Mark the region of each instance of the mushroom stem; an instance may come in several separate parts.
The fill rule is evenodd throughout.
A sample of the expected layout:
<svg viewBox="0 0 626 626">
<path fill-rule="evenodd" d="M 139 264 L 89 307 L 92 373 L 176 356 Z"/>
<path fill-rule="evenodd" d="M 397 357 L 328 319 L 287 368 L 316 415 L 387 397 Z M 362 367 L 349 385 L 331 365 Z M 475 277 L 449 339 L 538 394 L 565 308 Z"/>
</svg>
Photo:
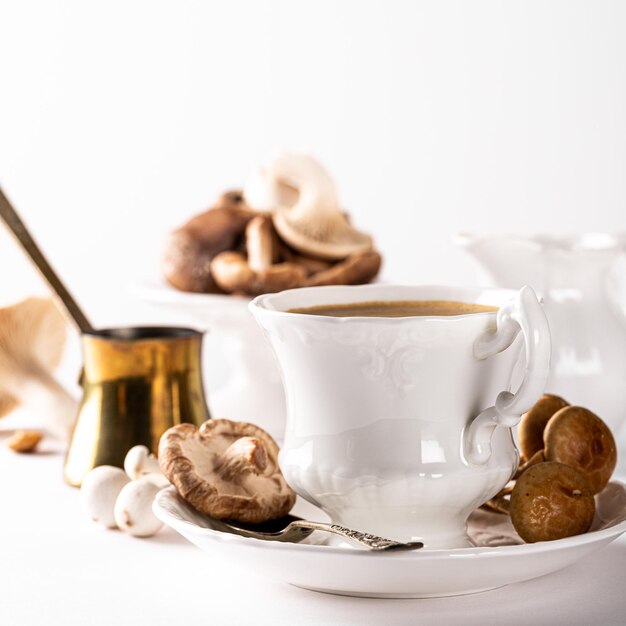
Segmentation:
<svg viewBox="0 0 626 626">
<path fill-rule="evenodd" d="M 339 203 L 334 182 L 326 170 L 314 159 L 306 155 L 280 154 L 269 165 L 267 169 L 270 181 L 280 181 L 297 190 L 299 194 L 296 201 L 289 208 L 293 210 L 293 217 L 297 220 L 310 220 L 312 211 L 315 215 L 326 214 L 332 216 L 338 214 L 342 217 L 339 207 Z"/>
<path fill-rule="evenodd" d="M 510 496 L 514 488 L 514 483 L 509 483 L 498 492 L 495 496 L 483 503 L 480 508 L 488 511 L 505 514 L 509 514 L 509 507 L 510 501 L 508 496 Z"/>
<path fill-rule="evenodd" d="M 235 440 L 218 458 L 216 466 L 216 472 L 225 480 L 234 481 L 249 473 L 260 474 L 267 468 L 268 462 L 267 451 L 263 443 L 259 438 L 247 436 Z"/>
<path fill-rule="evenodd" d="M 306 268 L 292 263 L 278 263 L 270 266 L 265 270 L 258 272 L 253 271 L 242 253 L 228 251 L 217 255 L 211 264 L 211 271 L 217 285 L 225 291 L 232 293 L 242 293 L 253 295 L 279 291 L 300 286 L 304 283 L 306 276 Z"/>
<path fill-rule="evenodd" d="M 493 512 L 502 514 L 509 515 L 509 510 L 510 504 L 509 500 L 502 495 L 498 495 L 493 498 L 485 502 L 480 508 Z"/>
<path fill-rule="evenodd" d="M 160 487 L 168 486 L 169 482 L 164 476 L 160 468 L 157 457 L 151 453 L 147 447 L 142 445 L 138 445 L 131 448 L 126 455 L 124 462 L 124 469 L 131 480 L 136 480 L 142 478 L 146 478 Z"/>
<path fill-rule="evenodd" d="M 543 449 L 536 452 L 526 461 L 519 466 L 517 471 L 513 478 L 516 479 L 527 469 L 532 466 L 542 462 L 546 461 Z"/>
<path fill-rule="evenodd" d="M 262 272 L 266 270 L 277 261 L 278 255 L 278 247 L 271 218 L 268 216 L 261 215 L 254 218 L 249 222 L 246 228 L 246 245 L 248 257 L 248 265 L 253 272 Z"/>
</svg>

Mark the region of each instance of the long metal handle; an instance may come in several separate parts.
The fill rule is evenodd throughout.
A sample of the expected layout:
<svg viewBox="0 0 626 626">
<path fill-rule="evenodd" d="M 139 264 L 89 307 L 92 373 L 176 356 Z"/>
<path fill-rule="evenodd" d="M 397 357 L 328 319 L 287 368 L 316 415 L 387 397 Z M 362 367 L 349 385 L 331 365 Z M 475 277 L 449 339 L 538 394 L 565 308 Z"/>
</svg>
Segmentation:
<svg viewBox="0 0 626 626">
<path fill-rule="evenodd" d="M 49 264 L 20 218 L 0 188 L 0 215 L 16 239 L 28 255 L 45 280 L 46 280 L 82 333 L 93 332 L 93 328 L 89 321 L 65 286 Z"/>
<path fill-rule="evenodd" d="M 336 534 L 360 544 L 373 551 L 402 550 L 412 550 L 422 548 L 423 542 L 409 542 L 405 543 L 387 539 L 374 535 L 346 528 L 340 525 L 303 520 L 301 521 L 292 522 L 291 527 L 297 526 L 303 528 L 328 532 Z"/>
</svg>

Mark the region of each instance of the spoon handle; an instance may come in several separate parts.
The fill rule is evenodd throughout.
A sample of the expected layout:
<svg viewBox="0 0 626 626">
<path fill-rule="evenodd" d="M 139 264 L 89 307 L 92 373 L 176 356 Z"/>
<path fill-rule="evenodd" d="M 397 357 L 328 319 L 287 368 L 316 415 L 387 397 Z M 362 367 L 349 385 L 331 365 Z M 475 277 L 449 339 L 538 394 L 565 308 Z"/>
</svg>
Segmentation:
<svg viewBox="0 0 626 626">
<path fill-rule="evenodd" d="M 360 544 L 373 551 L 404 550 L 412 550 L 422 548 L 423 542 L 411 542 L 405 543 L 387 539 L 371 534 L 354 530 L 335 524 L 330 524 L 305 520 L 292 522 L 291 527 L 296 526 L 313 530 L 319 530 L 336 534 Z"/>
<path fill-rule="evenodd" d="M 26 227 L 0 188 L 0 215 L 16 239 L 21 245 L 39 271 L 63 304 L 68 313 L 82 333 L 94 332 L 92 326 L 70 293 L 49 264 L 30 234 Z"/>
</svg>

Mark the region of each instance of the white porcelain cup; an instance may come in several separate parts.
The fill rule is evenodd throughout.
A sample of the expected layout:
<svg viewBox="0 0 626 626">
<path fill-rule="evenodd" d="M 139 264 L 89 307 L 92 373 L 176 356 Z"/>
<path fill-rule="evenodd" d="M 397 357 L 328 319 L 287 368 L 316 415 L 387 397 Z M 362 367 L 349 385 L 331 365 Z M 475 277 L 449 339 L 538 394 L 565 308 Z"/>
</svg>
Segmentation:
<svg viewBox="0 0 626 626">
<path fill-rule="evenodd" d="M 511 429 L 542 394 L 549 371 L 550 335 L 547 320 L 531 287 L 517 291 L 424 286 L 365 285 L 305 288 L 258 296 L 249 306 L 272 344 L 282 372 L 287 402 L 287 424 L 279 461 L 286 479 L 298 494 L 323 509 L 335 523 L 399 540 L 422 540 L 429 548 L 467 547 L 466 520 L 470 513 L 504 486 L 516 470 L 519 460 Z M 338 317 L 293 313 L 290 309 L 322 305 L 378 301 L 406 301 L 439 300 L 495 305 L 499 310 L 451 316 L 387 317 Z M 510 392 L 511 379 L 523 343 L 526 362 L 523 379 L 515 394 Z"/>
</svg>

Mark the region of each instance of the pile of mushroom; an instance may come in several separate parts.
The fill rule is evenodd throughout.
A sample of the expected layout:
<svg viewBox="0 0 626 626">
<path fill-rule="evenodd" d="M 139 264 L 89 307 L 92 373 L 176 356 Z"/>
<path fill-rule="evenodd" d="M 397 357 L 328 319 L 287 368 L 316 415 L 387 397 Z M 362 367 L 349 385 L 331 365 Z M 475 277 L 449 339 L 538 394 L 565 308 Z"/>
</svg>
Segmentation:
<svg viewBox="0 0 626 626">
<path fill-rule="evenodd" d="M 78 404 L 76 400 L 54 377 L 53 372 L 61 360 L 66 338 L 66 322 L 50 299 L 31 297 L 11 306 L 0 308 L 0 418 L 19 406 L 24 406 L 34 415 L 39 415 L 46 420 L 46 426 L 52 435 L 63 440 L 68 440 L 76 417 Z M 15 451 L 32 451 L 41 438 L 37 432 L 19 431 L 9 444 Z"/>
<path fill-rule="evenodd" d="M 323 167 L 309 155 L 281 154 L 253 174 L 242 192 L 229 192 L 223 195 L 211 209 L 193 218 L 169 236 L 164 256 L 164 274 L 170 285 L 183 291 L 253 295 L 304 286 L 367 283 L 379 273 L 382 257 L 373 248 L 372 238 L 353 227 L 341 209 L 332 179 Z"/>
<path fill-rule="evenodd" d="M 518 429 L 522 463 L 517 471 L 514 484 L 508 486 L 494 498 L 484 504 L 485 508 L 510 515 L 514 528 L 524 541 L 529 542 L 552 540 L 580 534 L 588 531 L 593 521 L 595 510 L 594 495 L 602 491 L 609 481 L 617 462 L 616 443 L 610 430 L 603 420 L 586 408 L 570 405 L 561 397 L 545 394 L 523 418 Z"/>
<path fill-rule="evenodd" d="M 124 463 L 124 469 L 106 465 L 95 467 L 85 478 L 81 487 L 81 500 L 84 509 L 92 520 L 107 528 L 118 528 L 136 537 L 148 537 L 157 533 L 164 524 L 153 514 L 152 505 L 154 497 L 158 491 L 169 483 L 161 472 L 156 457 L 144 446 L 135 446 L 127 453 Z"/>
<path fill-rule="evenodd" d="M 180 496 L 201 512 L 215 519 L 229 519 L 241 522 L 259 523 L 285 516 L 295 504 L 296 495 L 286 482 L 278 465 L 278 445 L 267 432 L 253 424 L 222 419 L 214 419 L 206 422 L 199 427 L 189 424 L 176 425 L 164 433 L 159 443 L 159 463 L 164 474 L 175 486 Z"/>
</svg>

